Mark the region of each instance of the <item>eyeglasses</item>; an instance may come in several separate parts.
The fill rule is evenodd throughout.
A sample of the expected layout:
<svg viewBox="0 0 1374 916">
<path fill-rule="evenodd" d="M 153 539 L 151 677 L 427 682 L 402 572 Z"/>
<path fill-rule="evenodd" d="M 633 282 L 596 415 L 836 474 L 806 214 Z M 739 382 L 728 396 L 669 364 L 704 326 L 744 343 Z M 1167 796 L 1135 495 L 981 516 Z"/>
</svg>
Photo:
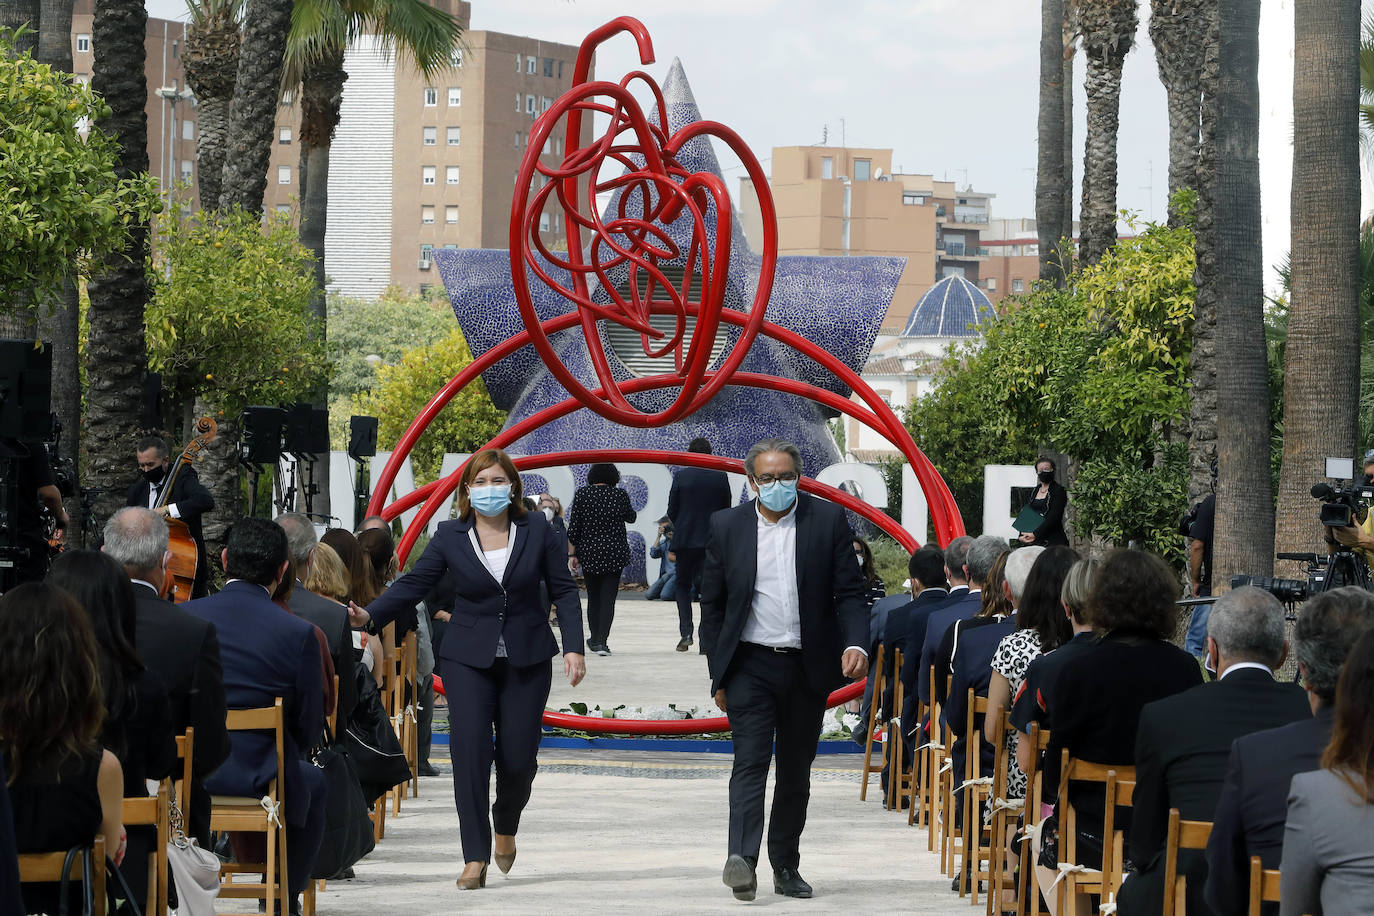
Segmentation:
<svg viewBox="0 0 1374 916">
<path fill-rule="evenodd" d="M 765 474 L 760 474 L 755 476 L 755 480 L 759 485 L 764 486 L 777 482 L 791 483 L 798 480 L 798 475 L 793 472 L 787 472 L 779 475 Z"/>
</svg>

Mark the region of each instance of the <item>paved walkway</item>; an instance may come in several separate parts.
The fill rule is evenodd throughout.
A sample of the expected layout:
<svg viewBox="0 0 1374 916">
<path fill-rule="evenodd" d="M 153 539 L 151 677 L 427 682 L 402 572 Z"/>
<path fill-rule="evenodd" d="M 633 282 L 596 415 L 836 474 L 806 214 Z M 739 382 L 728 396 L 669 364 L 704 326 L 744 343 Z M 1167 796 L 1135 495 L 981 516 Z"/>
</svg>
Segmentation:
<svg viewBox="0 0 1374 916">
<path fill-rule="evenodd" d="M 802 842 L 801 872 L 816 890 L 816 899 L 801 901 L 774 896 L 765 860 L 756 902 L 737 903 L 719 878 L 725 856 L 729 755 L 546 749 L 519 835 L 519 857 L 509 877 L 491 869 L 486 890 L 459 893 L 453 884 L 463 864 L 450 781 L 442 777 L 423 779 L 420 798 L 405 800 L 400 817 L 388 818 L 386 839 L 357 867 L 355 880 L 330 883 L 318 902 L 320 916 L 376 916 L 381 913 L 450 914 L 457 910 L 485 913 L 726 913 L 751 905 L 779 913 L 975 913 L 950 890 L 921 831 L 907 827 L 905 814 L 884 811 L 876 800 L 876 775 L 867 802 L 858 801 L 858 754 L 819 756 L 813 775 L 808 823 Z M 589 677 L 575 692 L 555 678 L 554 707 L 575 699 L 593 704 L 700 703 L 707 686 L 703 657 L 676 653 L 676 614 L 671 604 L 621 600 L 609 642 L 615 656 L 588 659 Z M 436 746 L 432 761 L 447 773 L 446 749 Z M 225 913 L 247 909 L 238 902 L 217 907 Z"/>
</svg>

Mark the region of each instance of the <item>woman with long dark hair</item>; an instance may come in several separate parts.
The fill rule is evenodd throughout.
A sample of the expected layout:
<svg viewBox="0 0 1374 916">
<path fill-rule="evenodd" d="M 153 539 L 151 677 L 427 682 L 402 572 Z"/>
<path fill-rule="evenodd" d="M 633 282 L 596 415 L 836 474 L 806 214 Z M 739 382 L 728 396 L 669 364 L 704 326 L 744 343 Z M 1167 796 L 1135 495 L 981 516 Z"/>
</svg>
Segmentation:
<svg viewBox="0 0 1374 916">
<path fill-rule="evenodd" d="M 876 601 L 886 596 L 885 583 L 876 571 L 871 548 L 865 540 L 856 536 L 852 540 L 853 545 L 865 584 L 865 601 L 871 611 Z"/>
<path fill-rule="evenodd" d="M 623 571 L 630 559 L 626 524 L 635 522 L 636 517 L 627 492 L 619 487 L 620 475 L 613 463 L 593 464 L 588 471 L 587 484 L 575 491 L 567 533 L 570 553 L 581 570 L 587 590 L 588 649 L 603 657 L 611 654 L 607 642 L 614 617 L 615 604 Z"/>
<path fill-rule="evenodd" d="M 1345 662 L 1336 691 L 1333 732 L 1318 771 L 1294 775 L 1290 788 L 1281 864 L 1281 915 L 1294 916 L 1311 913 L 1340 914 L 1367 912 L 1374 897 L 1374 631 L 1367 631 L 1358 641 Z"/>
</svg>

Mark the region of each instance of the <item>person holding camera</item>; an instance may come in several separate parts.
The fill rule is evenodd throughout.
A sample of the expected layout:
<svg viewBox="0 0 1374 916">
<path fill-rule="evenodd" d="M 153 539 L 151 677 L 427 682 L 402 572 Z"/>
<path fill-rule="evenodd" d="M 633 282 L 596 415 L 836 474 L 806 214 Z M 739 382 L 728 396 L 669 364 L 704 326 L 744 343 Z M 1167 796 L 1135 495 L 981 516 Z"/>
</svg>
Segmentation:
<svg viewBox="0 0 1374 916">
<path fill-rule="evenodd" d="M 1374 560 L 1374 512 L 1366 512 L 1364 516 L 1356 525 L 1345 527 L 1328 527 L 1328 546 L 1334 549 L 1337 543 L 1351 548 L 1367 562 Z M 1364 452 L 1363 481 L 1364 485 L 1374 485 L 1374 448 Z"/>
<path fill-rule="evenodd" d="M 651 558 L 660 559 L 659 577 L 651 584 L 646 596 L 647 600 L 675 601 L 676 591 L 676 566 L 672 543 L 673 531 L 671 520 L 665 515 L 657 523 L 658 531 L 655 541 L 649 551 Z"/>
</svg>

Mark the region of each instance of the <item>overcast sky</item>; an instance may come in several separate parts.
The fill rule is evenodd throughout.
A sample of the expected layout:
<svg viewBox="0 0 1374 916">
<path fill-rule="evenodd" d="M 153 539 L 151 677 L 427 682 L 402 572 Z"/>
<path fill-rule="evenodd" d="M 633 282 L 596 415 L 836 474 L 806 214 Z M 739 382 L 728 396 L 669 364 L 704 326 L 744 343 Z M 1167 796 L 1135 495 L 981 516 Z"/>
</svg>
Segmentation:
<svg viewBox="0 0 1374 916">
<path fill-rule="evenodd" d="M 661 81 L 672 58 L 680 56 L 704 117 L 724 122 L 740 132 L 767 168 L 771 147 L 821 143 L 893 148 L 893 163 L 900 171 L 928 173 L 995 194 L 994 217 L 1034 217 L 1040 4 L 1030 0 L 690 0 L 676 3 L 604 0 L 474 0 L 472 27 L 577 44 L 589 30 L 620 14 L 633 13 L 649 27 L 659 61 L 648 70 Z M 1119 157 L 1119 206 L 1157 219 L 1166 212 L 1168 158 L 1166 101 L 1147 34 L 1148 3 L 1142 3 L 1140 32 L 1124 68 Z M 1265 263 L 1271 267 L 1288 251 L 1293 0 L 1264 0 L 1261 29 L 1261 146 Z M 632 40 L 622 34 L 601 48 L 596 65 L 599 78 L 616 78 L 639 65 Z M 184 19 L 184 0 L 149 0 L 150 15 Z M 1081 159 L 1084 120 L 1080 53 L 1075 141 Z M 726 171 L 733 193 L 741 171 Z M 1075 185 L 1082 181 L 1081 160 L 1075 169 Z"/>
</svg>

